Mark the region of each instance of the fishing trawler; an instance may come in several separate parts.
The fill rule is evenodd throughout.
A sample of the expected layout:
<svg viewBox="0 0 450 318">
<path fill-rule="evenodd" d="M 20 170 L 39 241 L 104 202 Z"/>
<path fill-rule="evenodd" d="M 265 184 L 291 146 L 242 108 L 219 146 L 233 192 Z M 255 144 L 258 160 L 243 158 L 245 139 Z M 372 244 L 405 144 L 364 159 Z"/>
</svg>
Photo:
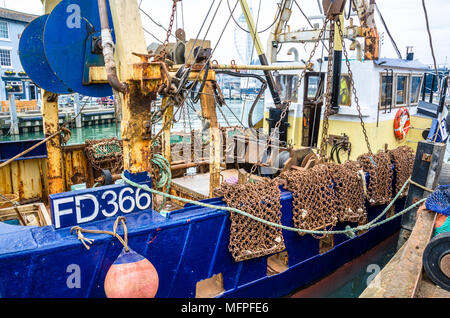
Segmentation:
<svg viewBox="0 0 450 318">
<path fill-rule="evenodd" d="M 175 32 L 176 43 L 169 43 L 178 1 L 173 0 L 173 10 L 166 41 L 152 52 L 147 51 L 138 0 L 44 0 L 45 14 L 30 23 L 20 39 L 21 62 L 30 78 L 45 91 L 42 108 L 46 138 L 42 140 L 0 145 L 3 162 L 0 166 L 2 202 L 9 205 L 0 216 L 0 297 L 157 297 L 161 298 L 222 297 L 281 297 L 318 280 L 375 246 L 400 229 L 402 216 L 419 206 L 424 201 L 408 202 L 407 195 L 415 158 L 415 143 L 430 136 L 443 142 L 447 138 L 444 119 L 446 104 L 434 104 L 433 93 L 420 95 L 428 69 L 409 54 L 407 59 L 379 59 L 378 33 L 373 20 L 374 7 L 365 0 L 353 1 L 352 9 L 359 17 L 361 25 L 346 24 L 343 13 L 346 1 L 323 1 L 323 26 L 284 33 L 294 1 L 283 0 L 276 13 L 266 56 L 246 0 L 235 1 L 230 14 L 241 5 L 262 65 L 221 64 L 213 60 L 214 49 L 209 41 L 197 38 L 187 41 L 183 29 Z M 63 145 L 70 137 L 70 129 L 58 123 L 57 95 L 74 93 L 97 97 L 115 95 L 116 115 L 121 124 L 121 139 L 93 140 L 74 146 Z M 219 128 L 216 111 L 227 105 L 215 80 L 216 73 L 239 77 L 252 76 L 261 83 L 260 96 L 266 89 L 264 119 L 254 124 L 250 110 L 249 125 Z M 203 128 L 180 137 L 183 141 L 173 146 L 170 128 L 175 115 L 200 101 Z M 284 42 L 315 43 L 307 63 L 277 63 L 277 45 Z M 350 39 L 353 47 L 360 51 L 358 60 L 350 61 L 344 39 Z M 328 51 L 319 64 L 312 60 L 321 42 Z M 251 74 L 252 70 L 263 71 L 264 76 Z M 160 121 L 161 129 L 154 131 Z"/>
</svg>

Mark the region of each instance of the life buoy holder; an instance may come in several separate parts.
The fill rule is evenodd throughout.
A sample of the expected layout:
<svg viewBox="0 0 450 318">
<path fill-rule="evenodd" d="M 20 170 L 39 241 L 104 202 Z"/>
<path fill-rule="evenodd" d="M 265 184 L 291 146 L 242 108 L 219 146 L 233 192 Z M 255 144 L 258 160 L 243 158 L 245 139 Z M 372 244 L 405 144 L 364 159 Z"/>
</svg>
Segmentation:
<svg viewBox="0 0 450 318">
<path fill-rule="evenodd" d="M 408 109 L 405 107 L 401 107 L 403 108 L 399 109 L 395 117 L 394 122 L 394 132 L 397 139 L 405 139 L 409 131 L 410 127 L 410 115 Z"/>
</svg>

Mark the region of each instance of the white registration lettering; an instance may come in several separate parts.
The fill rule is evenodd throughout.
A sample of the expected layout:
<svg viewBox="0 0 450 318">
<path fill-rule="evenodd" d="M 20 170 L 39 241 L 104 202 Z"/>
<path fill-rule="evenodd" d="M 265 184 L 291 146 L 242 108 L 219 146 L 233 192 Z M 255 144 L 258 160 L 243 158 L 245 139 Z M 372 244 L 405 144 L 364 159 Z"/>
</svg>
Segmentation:
<svg viewBox="0 0 450 318">
<path fill-rule="evenodd" d="M 64 198 L 53 200 L 53 209 L 54 215 L 55 221 L 54 219 L 55 224 L 55 228 L 60 228 L 61 226 L 60 221 L 60 217 L 63 215 L 68 215 L 73 213 L 73 210 L 71 209 L 60 210 L 59 207 L 62 204 L 69 203 L 73 202 L 74 198 L 72 197 L 68 197 L 70 198 Z"/>
<path fill-rule="evenodd" d="M 101 200 L 105 200 L 108 195 L 110 195 L 113 197 L 107 203 L 107 205 L 111 205 L 114 207 L 112 212 L 108 213 L 105 209 L 102 209 L 102 214 L 106 217 L 112 217 L 118 212 L 119 208 L 119 207 L 116 201 L 117 201 L 117 196 L 116 192 L 115 192 L 111 190 L 104 192 L 101 198 L 103 199 Z"/>
<path fill-rule="evenodd" d="M 149 208 L 151 204 L 151 197 L 149 193 L 145 191 L 144 190 L 141 196 L 140 192 L 141 194 L 141 190 L 139 187 L 136 192 L 136 202 L 137 208 L 141 210 L 145 210 Z M 141 203 L 141 199 L 144 198 L 145 198 L 146 202 L 145 205 L 142 205 Z"/>
<path fill-rule="evenodd" d="M 75 203 L 77 220 L 77 224 L 84 223 L 94 220 L 97 216 L 99 211 L 99 204 L 95 196 L 90 194 L 86 194 L 84 195 L 76 196 L 75 199 Z M 94 206 L 94 211 L 92 211 L 91 215 L 83 217 L 81 215 L 81 202 L 85 200 L 90 200 L 93 202 Z"/>
<path fill-rule="evenodd" d="M 120 210 L 124 213 L 129 213 L 133 211 L 136 205 L 134 200 L 133 197 L 128 196 L 124 196 L 125 192 L 128 192 L 133 195 L 134 191 L 132 188 L 125 188 L 121 190 L 119 194 L 119 204 Z M 131 202 L 130 203 L 130 207 L 127 209 L 124 208 L 124 203 L 127 201 Z"/>
</svg>

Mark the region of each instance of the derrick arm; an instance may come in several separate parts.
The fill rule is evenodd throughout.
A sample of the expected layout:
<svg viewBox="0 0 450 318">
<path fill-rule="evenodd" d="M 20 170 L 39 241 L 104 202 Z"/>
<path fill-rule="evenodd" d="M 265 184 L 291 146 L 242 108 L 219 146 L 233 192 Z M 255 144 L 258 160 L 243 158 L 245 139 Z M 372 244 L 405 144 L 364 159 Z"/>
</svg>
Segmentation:
<svg viewBox="0 0 450 318">
<path fill-rule="evenodd" d="M 269 65 L 269 61 L 268 61 L 266 56 L 258 34 L 256 28 L 254 21 L 249 8 L 246 0 L 239 0 L 250 31 L 261 65 Z M 270 91 L 275 105 L 276 107 L 281 108 L 281 100 L 278 92 L 275 88 L 275 83 L 271 71 L 267 70 L 264 73 Z"/>
<path fill-rule="evenodd" d="M 277 62 L 278 37 L 281 33 L 285 27 L 290 18 L 292 11 L 291 9 L 293 4 L 293 0 L 282 0 L 280 4 L 279 10 L 281 10 L 281 12 L 278 11 L 275 18 L 277 21 L 272 28 L 268 38 L 267 47 L 267 52 L 269 56 L 269 62 L 272 63 Z"/>
<path fill-rule="evenodd" d="M 350 0 L 352 3 L 352 8 L 357 14 L 360 21 L 361 27 L 355 27 L 351 22 L 350 26 L 343 28 L 344 37 L 354 41 L 353 46 L 357 44 L 355 37 L 365 37 L 364 60 L 376 60 L 379 56 L 379 36 L 374 17 L 375 7 L 376 5 L 374 0 Z M 280 5 L 281 14 L 279 15 L 278 20 L 272 28 L 267 45 L 267 50 L 269 58 L 272 63 L 277 61 L 277 51 L 279 43 L 313 43 L 319 34 L 319 29 L 309 29 L 286 32 L 282 33 L 291 16 L 293 0 L 283 0 Z M 340 1 L 322 0 L 322 7 L 318 0 L 319 8 L 326 16 L 328 7 L 333 4 L 333 9 L 338 10 L 344 7 L 346 1 Z M 324 40 L 328 39 L 329 33 L 328 30 L 325 34 Z"/>
<path fill-rule="evenodd" d="M 375 5 L 376 5 L 374 0 L 351 0 L 353 9 L 356 11 L 359 18 L 362 30 L 362 34 L 365 38 L 364 59 L 367 60 L 377 60 L 379 56 L 379 34 L 376 25 L 374 16 L 375 10 Z"/>
</svg>

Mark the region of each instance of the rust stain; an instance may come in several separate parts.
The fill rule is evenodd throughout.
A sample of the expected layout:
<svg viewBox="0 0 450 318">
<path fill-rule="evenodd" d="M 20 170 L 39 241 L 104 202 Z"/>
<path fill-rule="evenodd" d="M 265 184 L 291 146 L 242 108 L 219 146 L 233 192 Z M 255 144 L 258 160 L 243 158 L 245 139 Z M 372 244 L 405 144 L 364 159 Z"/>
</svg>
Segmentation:
<svg viewBox="0 0 450 318">
<path fill-rule="evenodd" d="M 130 91 L 124 97 L 122 128 L 122 133 L 124 160 L 124 169 L 134 173 L 146 171 L 151 172 L 151 166 L 149 158 L 151 157 L 150 139 L 147 135 L 147 129 L 146 124 L 150 119 L 149 105 L 156 96 L 153 92 L 145 95 L 140 89 L 140 82 L 129 82 Z"/>
</svg>

